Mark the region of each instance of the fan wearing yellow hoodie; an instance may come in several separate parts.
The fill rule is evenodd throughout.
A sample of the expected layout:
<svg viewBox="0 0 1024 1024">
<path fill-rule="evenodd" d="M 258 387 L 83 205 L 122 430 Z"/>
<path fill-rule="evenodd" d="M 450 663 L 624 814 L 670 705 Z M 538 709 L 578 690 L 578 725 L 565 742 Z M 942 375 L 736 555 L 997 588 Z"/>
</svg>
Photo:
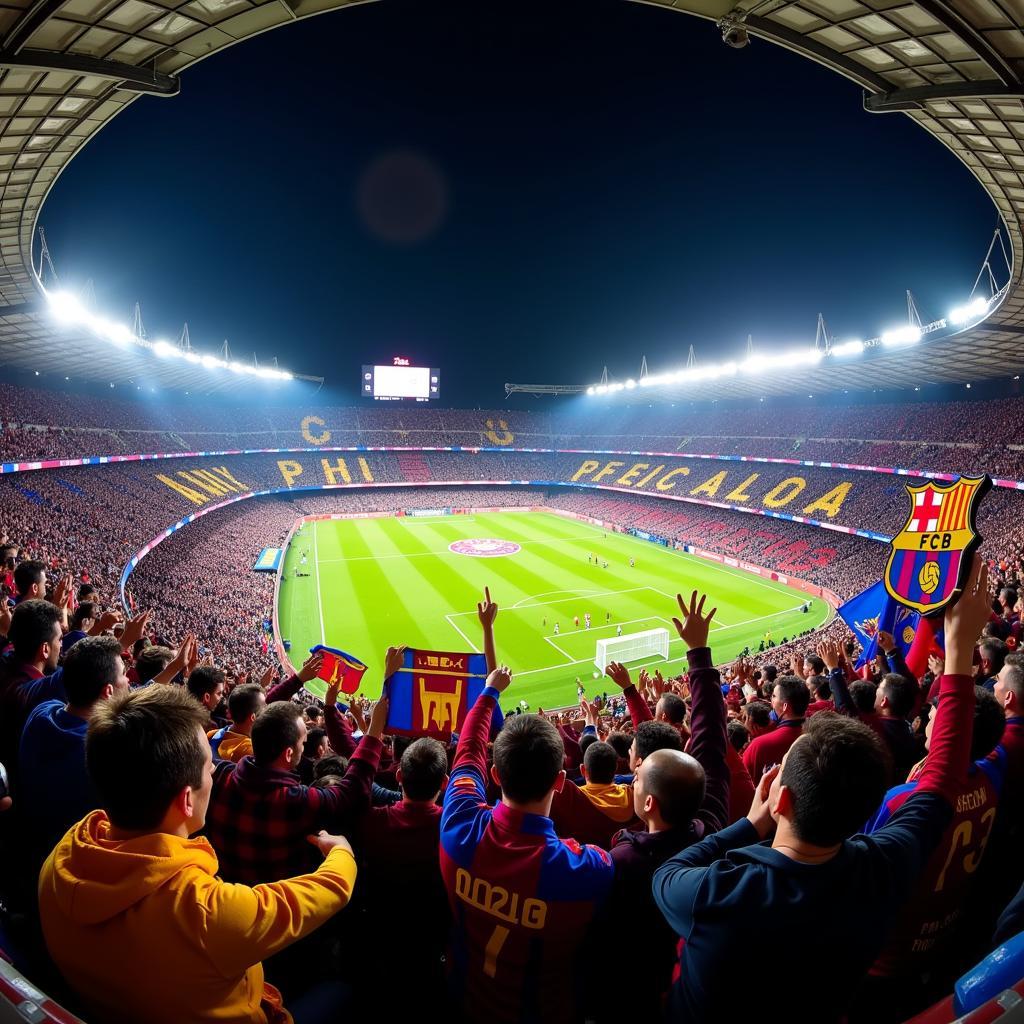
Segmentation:
<svg viewBox="0 0 1024 1024">
<path fill-rule="evenodd" d="M 205 734 L 206 712 L 182 687 L 158 686 L 136 690 L 105 703 L 91 718 L 86 741 L 87 768 L 103 806 L 69 829 L 45 863 L 39 880 L 40 914 L 47 946 L 61 973 L 97 1019 L 112 1024 L 177 1024 L 208 1021 L 226 1024 L 292 1024 L 276 989 L 265 983 L 261 961 L 313 931 L 345 906 L 353 890 L 357 867 L 347 840 L 324 833 L 310 839 L 326 857 L 316 872 L 254 887 L 221 882 L 215 852 L 204 838 L 188 838 L 203 827 L 211 790 L 213 761 Z"/>
</svg>

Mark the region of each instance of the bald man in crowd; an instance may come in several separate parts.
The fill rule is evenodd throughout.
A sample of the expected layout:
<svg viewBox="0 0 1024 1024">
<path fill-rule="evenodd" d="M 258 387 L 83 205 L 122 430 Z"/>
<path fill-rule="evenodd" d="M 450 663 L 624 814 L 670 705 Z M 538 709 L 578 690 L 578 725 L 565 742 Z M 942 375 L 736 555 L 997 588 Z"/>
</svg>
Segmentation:
<svg viewBox="0 0 1024 1024">
<path fill-rule="evenodd" d="M 621 921 L 630 921 L 630 984 L 601 989 L 600 1005 L 593 1008 L 597 1020 L 622 1020 L 626 1011 L 634 1020 L 660 1020 L 662 996 L 668 989 L 676 958 L 676 938 L 653 902 L 652 880 L 655 870 L 670 857 L 723 827 L 727 823 L 730 777 L 726 759 L 726 716 L 718 671 L 713 667 L 706 637 L 713 611 L 705 617 L 694 593 L 689 607 L 680 599 L 683 621 L 675 621 L 678 632 L 687 645 L 692 703 L 690 752 L 659 748 L 638 764 L 633 789 L 634 809 L 645 828 L 619 831 L 614 838 L 611 853 L 616 873 L 605 916 L 596 924 L 599 930 L 618 927 Z M 604 949 L 603 935 L 595 936 Z"/>
</svg>

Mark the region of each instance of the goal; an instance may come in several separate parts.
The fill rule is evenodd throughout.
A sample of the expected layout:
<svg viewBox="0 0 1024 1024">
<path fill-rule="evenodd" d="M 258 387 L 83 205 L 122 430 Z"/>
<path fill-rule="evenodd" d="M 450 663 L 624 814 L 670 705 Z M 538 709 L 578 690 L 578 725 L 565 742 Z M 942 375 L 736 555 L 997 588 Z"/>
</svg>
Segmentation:
<svg viewBox="0 0 1024 1024">
<path fill-rule="evenodd" d="M 606 639 L 598 639 L 596 647 L 595 664 L 603 673 L 609 663 L 615 661 L 625 664 L 639 660 L 654 657 L 669 658 L 669 631 L 663 627 L 639 632 Z"/>
</svg>

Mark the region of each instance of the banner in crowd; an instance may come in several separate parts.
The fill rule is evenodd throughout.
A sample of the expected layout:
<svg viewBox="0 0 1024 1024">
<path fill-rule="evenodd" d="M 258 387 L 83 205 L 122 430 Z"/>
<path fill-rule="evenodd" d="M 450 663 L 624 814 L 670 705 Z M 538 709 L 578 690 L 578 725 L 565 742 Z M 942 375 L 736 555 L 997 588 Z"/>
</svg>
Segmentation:
<svg viewBox="0 0 1024 1024">
<path fill-rule="evenodd" d="M 338 649 L 316 644 L 311 650 L 311 654 L 323 653 L 323 661 L 316 677 L 330 685 L 340 684 L 340 691 L 345 694 L 354 694 L 359 688 L 360 682 L 367 668 L 360 660 Z"/>
<path fill-rule="evenodd" d="M 426 736 L 446 742 L 461 729 L 466 715 L 484 688 L 488 674 L 485 655 L 408 649 L 405 653 L 403 667 L 386 681 L 386 689 L 390 702 L 387 731 L 417 737 Z M 500 709 L 495 708 L 495 726 L 500 726 L 502 720 Z"/>
<path fill-rule="evenodd" d="M 914 644 L 922 618 L 920 614 L 899 603 L 889 595 L 883 582 L 879 581 L 836 609 L 841 618 L 845 621 L 860 643 L 863 651 L 854 668 L 859 669 L 873 660 L 878 652 L 878 633 L 885 632 L 890 633 L 906 658 Z M 927 635 L 929 642 L 942 649 L 942 633 L 928 630 Z M 914 674 L 921 674 L 924 668 L 919 668 Z"/>
</svg>

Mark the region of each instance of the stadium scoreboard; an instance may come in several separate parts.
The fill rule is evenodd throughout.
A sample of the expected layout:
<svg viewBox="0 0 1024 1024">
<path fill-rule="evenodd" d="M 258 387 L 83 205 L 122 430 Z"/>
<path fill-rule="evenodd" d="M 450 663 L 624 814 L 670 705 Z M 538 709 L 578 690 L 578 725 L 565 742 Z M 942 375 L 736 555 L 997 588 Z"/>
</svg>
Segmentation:
<svg viewBox="0 0 1024 1024">
<path fill-rule="evenodd" d="M 395 357 L 389 365 L 363 365 L 361 379 L 361 393 L 363 397 L 386 401 L 414 401 L 427 402 L 439 398 L 439 369 L 413 366 L 404 357 Z"/>
</svg>

